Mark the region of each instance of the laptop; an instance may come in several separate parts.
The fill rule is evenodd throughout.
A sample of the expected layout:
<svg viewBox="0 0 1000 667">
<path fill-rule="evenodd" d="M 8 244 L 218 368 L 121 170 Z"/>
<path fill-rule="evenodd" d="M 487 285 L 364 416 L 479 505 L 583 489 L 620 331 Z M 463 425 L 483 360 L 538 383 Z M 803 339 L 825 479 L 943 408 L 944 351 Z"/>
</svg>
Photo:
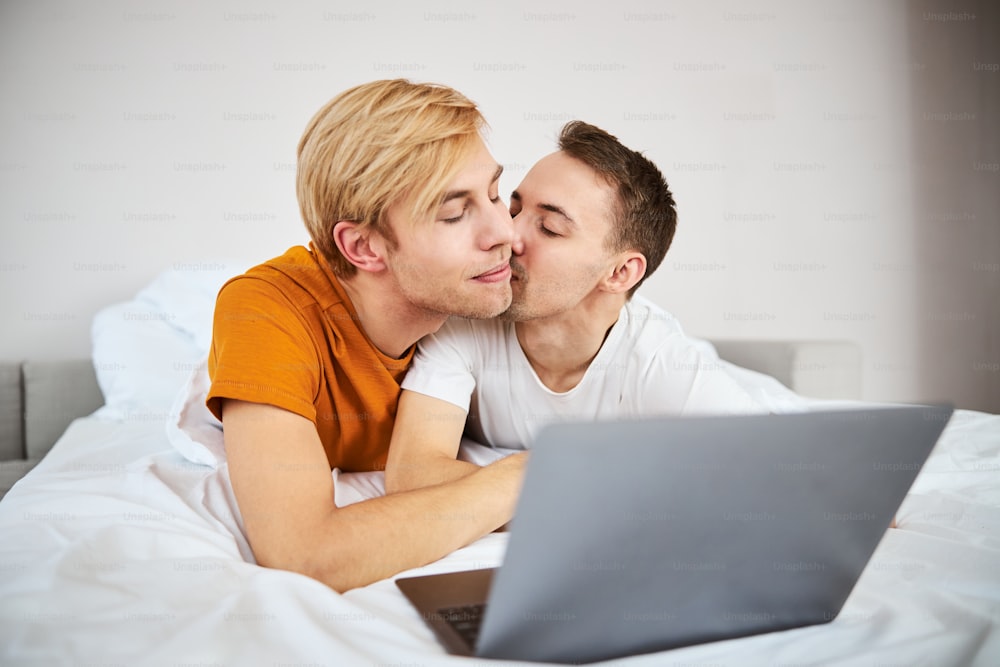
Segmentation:
<svg viewBox="0 0 1000 667">
<path fill-rule="evenodd" d="M 396 582 L 450 653 L 490 658 L 568 663 L 595 661 L 829 622 L 837 616 L 951 415 L 953 409 L 942 406 L 902 406 L 775 415 L 660 418 L 608 422 L 560 423 L 543 427 L 534 444 L 501 568 L 401 578 Z"/>
</svg>

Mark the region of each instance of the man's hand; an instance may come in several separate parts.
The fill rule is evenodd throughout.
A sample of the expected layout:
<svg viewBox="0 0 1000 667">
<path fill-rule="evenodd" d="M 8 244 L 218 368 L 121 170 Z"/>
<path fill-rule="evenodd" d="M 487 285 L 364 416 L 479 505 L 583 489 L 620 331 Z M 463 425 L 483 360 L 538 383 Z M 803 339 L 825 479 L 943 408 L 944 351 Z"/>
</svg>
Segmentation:
<svg viewBox="0 0 1000 667">
<path fill-rule="evenodd" d="M 498 466 L 508 469 L 520 478 L 523 484 L 523 477 L 529 456 L 529 452 L 525 451 L 508 455 L 492 463 L 486 467 Z M 510 520 L 495 530 L 495 532 L 504 532 L 508 530 L 510 525 Z M 520 483 L 518 486 L 518 498 L 520 494 Z"/>
<path fill-rule="evenodd" d="M 320 580 L 339 592 L 367 584 L 438 559 L 505 524 L 512 517 L 523 475 L 523 461 L 498 461 L 456 481 L 416 491 L 367 500 L 340 509 L 335 506 L 331 470 L 314 425 L 305 418 L 273 406 L 226 399 L 222 405 L 225 442 L 231 482 L 239 506 L 247 536 L 259 565 L 298 572 Z"/>
</svg>

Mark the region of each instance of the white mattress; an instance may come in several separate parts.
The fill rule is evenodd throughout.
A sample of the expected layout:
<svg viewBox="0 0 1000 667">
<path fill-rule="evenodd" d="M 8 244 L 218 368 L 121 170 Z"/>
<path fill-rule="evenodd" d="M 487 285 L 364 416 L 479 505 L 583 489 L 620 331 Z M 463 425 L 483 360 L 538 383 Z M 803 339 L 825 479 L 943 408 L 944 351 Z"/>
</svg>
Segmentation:
<svg viewBox="0 0 1000 667">
<path fill-rule="evenodd" d="M 466 663 L 446 655 L 390 579 L 342 595 L 305 576 L 256 566 L 240 527 L 224 464 L 216 469 L 187 462 L 167 443 L 162 422 L 110 422 L 91 417 L 75 421 L 47 458 L 0 502 L 0 661 L 4 665 L 152 664 L 177 665 L 429 665 Z M 839 617 L 829 624 L 630 658 L 623 665 L 997 665 L 1000 655 L 1000 417 L 958 411 L 899 512 L 899 527 L 886 535 Z M 407 574 L 479 568 L 500 563 L 508 536 L 494 533 L 437 562 Z M 338 480 L 338 501 L 377 492 L 379 479 L 362 476 Z"/>
</svg>

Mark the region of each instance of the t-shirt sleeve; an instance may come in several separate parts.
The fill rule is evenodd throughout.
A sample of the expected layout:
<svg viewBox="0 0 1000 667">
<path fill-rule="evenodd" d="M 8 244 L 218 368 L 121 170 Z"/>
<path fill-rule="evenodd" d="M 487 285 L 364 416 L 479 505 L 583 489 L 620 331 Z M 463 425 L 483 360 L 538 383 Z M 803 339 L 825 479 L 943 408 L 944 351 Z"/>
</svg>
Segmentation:
<svg viewBox="0 0 1000 667">
<path fill-rule="evenodd" d="M 402 389 L 416 392 L 451 403 L 468 412 L 476 381 L 474 371 L 476 342 L 472 331 L 467 322 L 459 319 L 450 319 L 437 332 L 424 337 L 419 343 L 411 366 L 401 384 Z"/>
<path fill-rule="evenodd" d="M 227 398 L 272 405 L 300 415 L 315 422 L 316 418 L 315 400 L 319 390 L 320 374 L 320 361 L 316 345 L 301 314 L 277 288 L 268 282 L 250 277 L 239 277 L 227 283 L 218 294 L 214 316 L 212 344 L 209 354 L 209 368 L 211 383 L 206 402 L 209 410 L 221 420 L 222 399 Z"/>
<path fill-rule="evenodd" d="M 668 337 L 652 358 L 647 375 L 647 389 L 652 405 L 675 406 L 679 415 L 693 415 L 758 414 L 767 413 L 768 409 L 754 398 L 730 375 L 726 364 L 710 349 L 701 348 L 681 333 Z"/>
</svg>

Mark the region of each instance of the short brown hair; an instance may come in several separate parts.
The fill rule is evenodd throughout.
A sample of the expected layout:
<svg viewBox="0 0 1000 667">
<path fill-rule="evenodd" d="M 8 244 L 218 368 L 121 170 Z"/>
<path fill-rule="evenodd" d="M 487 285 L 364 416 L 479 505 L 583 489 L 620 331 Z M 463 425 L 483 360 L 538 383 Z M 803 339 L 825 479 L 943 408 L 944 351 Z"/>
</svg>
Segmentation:
<svg viewBox="0 0 1000 667">
<path fill-rule="evenodd" d="M 644 280 L 658 268 L 671 244 L 676 228 L 677 218 L 675 202 L 665 179 L 655 164 L 641 154 L 622 145 L 616 137 L 599 128 L 576 119 L 563 126 L 559 139 L 559 149 L 592 168 L 614 188 L 616 195 L 612 208 L 612 227 L 606 241 L 607 247 L 613 251 L 634 250 L 643 254 L 646 259 L 647 269 L 645 275 L 629 292 L 630 297 Z"/>
<path fill-rule="evenodd" d="M 407 196 L 416 194 L 412 214 L 416 218 L 431 216 L 438 205 L 448 183 L 460 169 L 463 158 L 474 149 L 487 124 L 475 104 L 456 90 L 439 84 L 418 84 L 402 79 L 369 82 L 344 91 L 321 108 L 311 119 L 299 143 L 296 183 L 300 212 L 313 241 L 338 276 L 352 276 L 357 269 L 342 256 L 334 242 L 333 229 L 338 221 L 349 220 L 373 228 L 393 243 L 394 239 L 385 216 L 389 206 Z"/>
</svg>

